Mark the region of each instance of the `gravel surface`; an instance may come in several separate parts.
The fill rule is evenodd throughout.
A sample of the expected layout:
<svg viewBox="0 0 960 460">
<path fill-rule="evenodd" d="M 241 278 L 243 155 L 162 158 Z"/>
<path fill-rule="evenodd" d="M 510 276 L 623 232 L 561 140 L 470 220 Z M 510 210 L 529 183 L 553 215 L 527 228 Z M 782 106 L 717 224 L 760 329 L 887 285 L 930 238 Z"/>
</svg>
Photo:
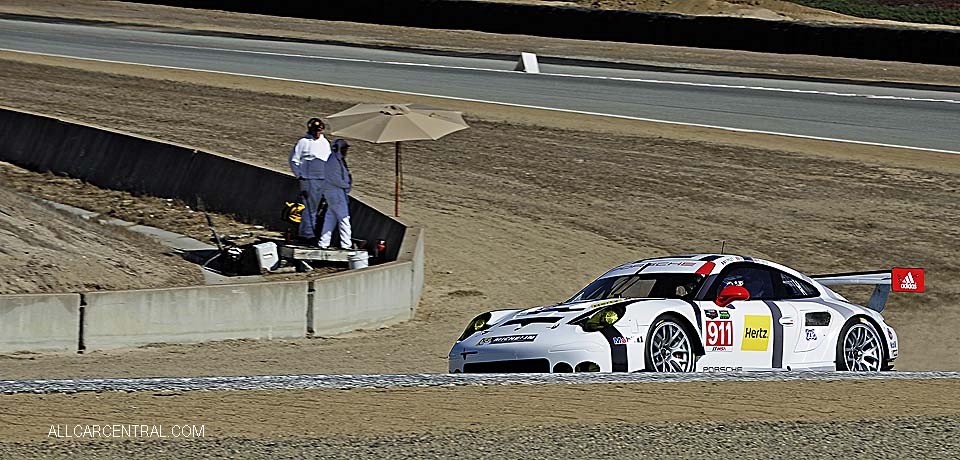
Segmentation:
<svg viewBox="0 0 960 460">
<path fill-rule="evenodd" d="M 332 459 L 379 458 L 402 459 L 440 458 L 512 459 L 541 457 L 574 459 L 607 456 L 690 458 L 797 458 L 800 451 L 804 458 L 955 458 L 960 448 L 960 417 L 902 417 L 889 419 L 830 422 L 778 421 L 718 423 L 627 424 L 585 425 L 545 429 L 499 430 L 491 419 L 489 429 L 402 436 L 256 440 L 234 438 L 148 441 L 54 440 L 36 443 L 0 443 L 0 458 L 88 458 L 93 459 L 138 458 L 174 459 L 193 458 L 316 458 Z"/>
<path fill-rule="evenodd" d="M 113 391 L 189 391 L 212 390 L 278 390 L 327 388 L 338 389 L 490 385 L 585 384 L 695 382 L 778 382 L 804 380 L 850 380 L 929 379 L 959 379 L 960 372 L 905 372 L 865 373 L 843 372 L 752 372 L 746 373 L 708 374 L 702 373 L 678 374 L 637 373 L 633 374 L 606 373 L 584 374 L 475 374 L 471 375 L 449 374 L 369 375 L 291 375 L 182 378 L 142 378 L 51 380 L 14 380 L 0 381 L 0 393 L 8 394 L 27 393 L 65 393 Z"/>
</svg>

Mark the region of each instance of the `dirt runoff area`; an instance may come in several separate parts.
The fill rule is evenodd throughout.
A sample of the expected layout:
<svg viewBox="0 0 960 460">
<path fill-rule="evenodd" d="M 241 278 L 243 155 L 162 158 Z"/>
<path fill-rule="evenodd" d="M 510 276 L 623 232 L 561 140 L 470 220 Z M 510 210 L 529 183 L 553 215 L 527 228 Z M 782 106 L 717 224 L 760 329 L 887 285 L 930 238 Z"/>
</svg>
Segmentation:
<svg viewBox="0 0 960 460">
<path fill-rule="evenodd" d="M 5 181 L 0 173 L 0 258 L 3 262 L 0 279 L 0 292 L 7 294 L 47 292 L 69 292 L 116 289 L 134 289 L 183 285 L 197 285 L 203 282 L 199 269 L 146 237 L 116 228 L 107 227 L 55 209 L 29 195 L 20 195 L 5 187 Z M 0 171 L 11 170 L 11 165 L 0 163 Z"/>
<path fill-rule="evenodd" d="M 457 387 L 329 390 L 97 393 L 3 396 L 0 401 L 0 455 L 9 458 L 74 458 L 81 452 L 84 458 L 298 458 L 349 459 L 377 457 L 394 459 L 461 458 L 524 459 L 534 457 L 588 459 L 615 455 L 621 458 L 795 458 L 798 454 L 850 458 L 954 458 L 960 442 L 956 427 L 960 419 L 959 387 L 955 381 L 928 381 L 736 382 L 699 383 Z M 133 424 L 148 435 L 123 434 L 124 425 L 131 434 Z"/>
</svg>

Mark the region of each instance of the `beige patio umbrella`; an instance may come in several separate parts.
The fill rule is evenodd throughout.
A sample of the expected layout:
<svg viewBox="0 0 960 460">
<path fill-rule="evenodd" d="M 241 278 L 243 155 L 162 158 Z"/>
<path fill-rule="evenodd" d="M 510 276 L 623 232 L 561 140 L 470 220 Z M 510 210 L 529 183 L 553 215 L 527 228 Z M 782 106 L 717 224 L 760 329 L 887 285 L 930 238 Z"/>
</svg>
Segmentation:
<svg viewBox="0 0 960 460">
<path fill-rule="evenodd" d="M 346 110 L 326 117 L 329 134 L 378 143 L 395 142 L 395 216 L 399 217 L 399 199 L 402 175 L 401 156 L 401 142 L 413 140 L 436 140 L 446 135 L 470 127 L 464 122 L 461 112 L 433 108 L 410 104 L 359 104 Z"/>
</svg>

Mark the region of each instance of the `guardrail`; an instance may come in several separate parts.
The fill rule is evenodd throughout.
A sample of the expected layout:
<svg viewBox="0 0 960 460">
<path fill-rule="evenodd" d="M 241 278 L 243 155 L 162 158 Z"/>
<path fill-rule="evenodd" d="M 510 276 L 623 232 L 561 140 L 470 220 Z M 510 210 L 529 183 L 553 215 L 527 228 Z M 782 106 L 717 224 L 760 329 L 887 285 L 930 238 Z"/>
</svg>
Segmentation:
<svg viewBox="0 0 960 460">
<path fill-rule="evenodd" d="M 329 335 L 360 328 L 390 325 L 413 317 L 422 292 L 424 251 L 421 228 L 410 228 L 351 197 L 351 215 L 358 238 L 384 239 L 388 245 L 387 263 L 306 281 L 256 283 L 141 290 L 25 295 L 0 295 L 0 352 L 29 351 L 76 351 L 138 346 L 156 342 L 187 343 L 240 338 L 265 339 L 303 337 L 308 334 Z M 278 209 L 284 198 L 296 195 L 297 183 L 291 175 L 197 149 L 0 106 L 0 160 L 36 171 L 50 171 L 81 179 L 98 186 L 182 200 L 194 204 L 201 199 L 208 210 L 234 214 L 247 221 L 275 228 L 281 226 Z"/>
</svg>

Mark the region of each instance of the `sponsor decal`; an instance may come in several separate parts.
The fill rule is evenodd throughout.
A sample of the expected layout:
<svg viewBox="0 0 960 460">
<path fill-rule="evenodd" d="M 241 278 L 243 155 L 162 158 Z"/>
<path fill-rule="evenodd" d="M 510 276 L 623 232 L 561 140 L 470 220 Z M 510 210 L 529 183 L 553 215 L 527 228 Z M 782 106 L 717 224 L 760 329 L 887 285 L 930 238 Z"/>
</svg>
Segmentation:
<svg viewBox="0 0 960 460">
<path fill-rule="evenodd" d="M 719 313 L 719 319 L 730 319 L 730 313 L 729 311 L 721 310 Z"/>
<path fill-rule="evenodd" d="M 703 368 L 703 372 L 710 372 L 714 373 L 719 372 L 742 372 L 743 368 L 740 366 L 706 366 Z"/>
<path fill-rule="evenodd" d="M 720 263 L 722 266 L 730 263 L 735 262 L 743 261 L 745 259 L 743 257 L 737 256 L 731 256 L 731 257 L 723 259 Z"/>
<path fill-rule="evenodd" d="M 920 268 L 894 268 L 892 271 L 892 281 L 891 285 L 893 292 L 924 292 L 924 270 Z"/>
<path fill-rule="evenodd" d="M 892 340 L 894 339 L 894 334 L 892 329 L 888 327 L 887 330 L 887 334 L 889 339 Z"/>
<path fill-rule="evenodd" d="M 538 334 L 527 334 L 525 335 L 502 336 L 494 337 L 489 337 L 481 339 L 477 344 L 478 346 L 490 344 L 516 343 L 519 342 L 530 342 L 534 341 Z"/>
<path fill-rule="evenodd" d="M 746 315 L 744 319 L 744 325 L 741 346 L 741 350 L 748 351 L 767 351 L 769 347 L 769 343 L 771 326 L 771 317 L 759 315 Z"/>
<path fill-rule="evenodd" d="M 644 265 L 647 262 L 637 261 L 639 262 L 634 262 L 625 264 L 620 266 L 616 268 L 620 269 L 629 269 Z"/>
<path fill-rule="evenodd" d="M 695 266 L 700 262 L 656 262 L 649 265 L 652 266 L 683 266 L 687 267 L 691 266 Z"/>
<path fill-rule="evenodd" d="M 623 301 L 622 297 L 617 299 L 615 299 L 599 302 L 595 304 L 590 305 L 589 308 L 593 309 L 597 308 Z"/>
<path fill-rule="evenodd" d="M 708 352 L 728 352 L 733 351 L 732 347 L 722 346 L 715 346 L 707 349 Z"/>
<path fill-rule="evenodd" d="M 713 347 L 711 351 L 731 351 L 733 344 L 733 322 L 728 320 L 723 320 L 719 321 L 706 321 L 706 341 L 705 345 L 708 347 Z"/>
<path fill-rule="evenodd" d="M 634 338 L 632 337 L 624 337 L 616 336 L 611 339 L 611 342 L 615 345 L 625 345 Z"/>
<path fill-rule="evenodd" d="M 809 328 L 805 329 L 805 336 L 807 341 L 816 341 L 818 338 L 815 329 L 812 329 Z"/>
<path fill-rule="evenodd" d="M 708 310 L 704 310 L 704 312 L 705 316 L 709 319 L 716 319 L 718 316 L 718 311 L 713 309 L 706 309 Z"/>
</svg>

